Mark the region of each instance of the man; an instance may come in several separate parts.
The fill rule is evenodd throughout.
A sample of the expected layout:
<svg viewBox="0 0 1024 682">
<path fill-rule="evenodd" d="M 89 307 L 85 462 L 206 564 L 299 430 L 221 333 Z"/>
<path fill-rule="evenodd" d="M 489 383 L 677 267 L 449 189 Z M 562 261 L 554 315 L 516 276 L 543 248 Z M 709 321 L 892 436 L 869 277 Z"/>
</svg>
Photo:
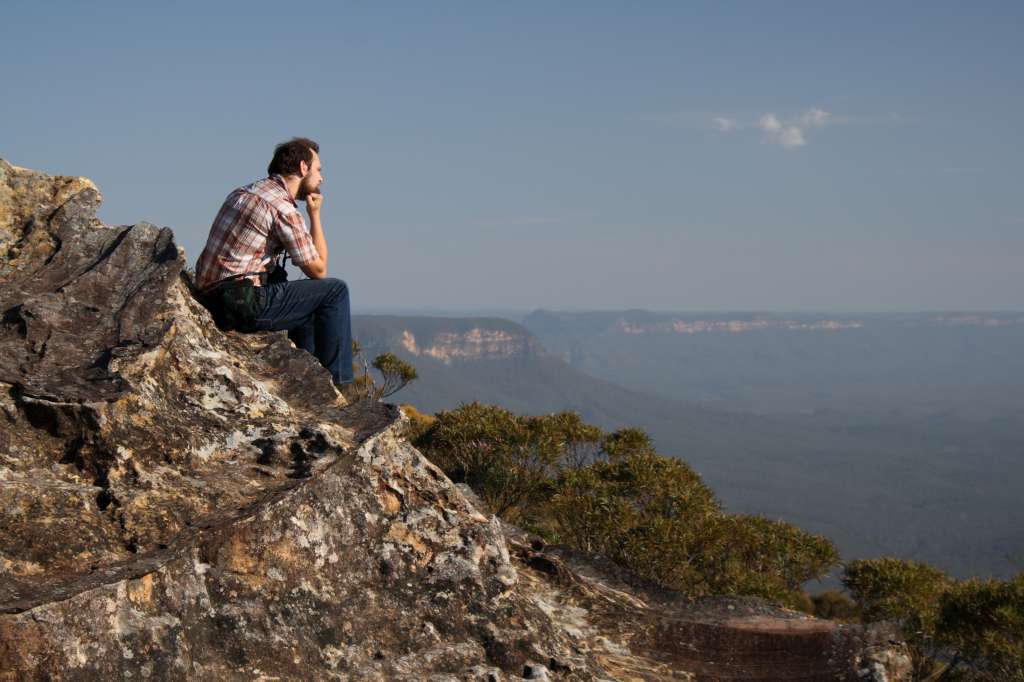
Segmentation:
<svg viewBox="0 0 1024 682">
<path fill-rule="evenodd" d="M 221 327 L 245 332 L 287 329 L 294 344 L 314 355 L 330 372 L 335 383 L 348 397 L 353 381 L 349 291 L 345 281 L 326 277 L 328 252 L 320 216 L 323 199 L 319 191 L 322 180 L 318 143 L 305 138 L 296 138 L 276 146 L 266 178 L 230 192 L 213 222 L 207 243 L 196 265 L 196 283 L 203 301 Z M 273 263 L 283 253 L 310 278 L 289 283 Z M 308 229 L 295 201 L 305 201 L 309 221 Z"/>
</svg>

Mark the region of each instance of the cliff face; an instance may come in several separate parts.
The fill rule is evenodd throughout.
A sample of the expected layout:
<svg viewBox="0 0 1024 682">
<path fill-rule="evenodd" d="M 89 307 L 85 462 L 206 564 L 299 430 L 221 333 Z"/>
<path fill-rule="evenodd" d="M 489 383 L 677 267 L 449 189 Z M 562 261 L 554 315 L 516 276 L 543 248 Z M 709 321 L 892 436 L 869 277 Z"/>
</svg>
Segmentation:
<svg viewBox="0 0 1024 682">
<path fill-rule="evenodd" d="M 754 603 L 695 606 L 636 584 L 599 565 L 537 545 L 485 513 L 401 437 L 402 417 L 382 404 L 346 405 L 314 359 L 291 346 L 283 334 L 223 334 L 191 296 L 183 259 L 170 231 L 145 224 L 110 228 L 94 219 L 100 193 L 87 179 L 55 177 L 0 164 L 0 526 L 0 679 L 541 679 L 881 679 L 902 665 L 901 650 L 887 644 L 886 633 L 810 620 Z"/>
<path fill-rule="evenodd" d="M 399 352 L 413 357 L 428 358 L 450 365 L 454 362 L 521 359 L 545 354 L 537 339 L 522 326 L 504 319 L 480 317 L 455 318 L 377 315 L 359 315 L 354 318 L 353 326 L 361 344 L 374 350 Z"/>
<path fill-rule="evenodd" d="M 517 334 L 504 331 L 476 327 L 464 332 L 442 332 L 434 335 L 422 346 L 411 330 L 403 330 L 401 344 L 404 349 L 415 356 L 428 356 L 449 363 L 454 359 L 469 360 L 504 359 L 523 356 L 536 351 L 535 341 L 529 335 Z"/>
</svg>

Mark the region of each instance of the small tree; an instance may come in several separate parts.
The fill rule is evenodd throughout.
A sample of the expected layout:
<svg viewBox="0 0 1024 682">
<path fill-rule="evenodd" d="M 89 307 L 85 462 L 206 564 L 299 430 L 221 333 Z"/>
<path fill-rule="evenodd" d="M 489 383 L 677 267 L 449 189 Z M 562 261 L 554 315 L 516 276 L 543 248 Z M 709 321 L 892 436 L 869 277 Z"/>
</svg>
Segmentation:
<svg viewBox="0 0 1024 682">
<path fill-rule="evenodd" d="M 378 387 L 374 387 L 373 394 L 376 399 L 381 399 L 392 395 L 417 378 L 417 372 L 412 365 L 402 360 L 392 353 L 388 352 L 377 356 L 371 365 L 382 374 L 382 384 Z"/>
<path fill-rule="evenodd" d="M 371 398 L 375 400 L 379 400 L 389 396 L 400 390 L 418 377 L 416 370 L 412 365 L 402 360 L 390 352 L 378 355 L 369 366 L 363 354 L 363 349 L 356 339 L 352 339 L 352 365 L 355 378 L 353 384 L 356 389 L 355 394 L 359 400 Z M 374 380 L 369 370 L 370 366 L 378 370 L 382 377 L 382 382 L 379 386 Z"/>
</svg>

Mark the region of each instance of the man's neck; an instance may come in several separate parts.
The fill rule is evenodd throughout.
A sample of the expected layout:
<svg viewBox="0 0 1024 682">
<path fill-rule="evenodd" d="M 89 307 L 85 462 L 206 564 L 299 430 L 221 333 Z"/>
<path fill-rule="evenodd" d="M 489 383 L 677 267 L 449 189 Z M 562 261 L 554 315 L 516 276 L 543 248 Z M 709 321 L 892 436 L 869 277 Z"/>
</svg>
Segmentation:
<svg viewBox="0 0 1024 682">
<path fill-rule="evenodd" d="M 281 177 L 289 194 L 294 201 L 296 199 L 301 182 L 301 177 L 294 175 L 282 175 Z"/>
</svg>

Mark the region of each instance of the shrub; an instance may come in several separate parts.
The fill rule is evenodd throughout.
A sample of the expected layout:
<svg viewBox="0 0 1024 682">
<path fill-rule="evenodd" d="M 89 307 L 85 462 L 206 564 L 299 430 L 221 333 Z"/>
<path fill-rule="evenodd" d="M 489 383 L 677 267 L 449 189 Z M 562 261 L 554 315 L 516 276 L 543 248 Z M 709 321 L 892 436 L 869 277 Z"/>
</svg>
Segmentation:
<svg viewBox="0 0 1024 682">
<path fill-rule="evenodd" d="M 624 428 L 607 435 L 601 442 L 602 451 L 608 459 L 614 460 L 641 454 L 649 455 L 655 453 L 652 441 L 646 432 L 637 428 Z"/>
<path fill-rule="evenodd" d="M 435 423 L 414 443 L 455 481 L 467 483 L 489 506 L 497 515 L 515 517 L 519 506 L 539 502 L 550 485 L 559 463 L 557 440 L 534 419 L 521 418 L 502 408 L 473 402 L 451 411 L 438 412 Z"/>
<path fill-rule="evenodd" d="M 373 394 L 376 399 L 381 399 L 392 395 L 417 378 L 417 372 L 413 366 L 389 352 L 377 356 L 371 365 L 382 374 L 382 383 L 379 387 L 375 387 Z"/>
<path fill-rule="evenodd" d="M 563 412 L 540 418 L 541 428 L 547 429 L 553 438 L 557 439 L 557 446 L 560 451 L 560 464 L 565 467 L 578 468 L 595 462 L 601 456 L 601 444 L 604 434 L 600 428 L 585 423 L 576 412 Z"/>
<path fill-rule="evenodd" d="M 939 598 L 950 585 L 950 579 L 939 570 L 922 563 L 892 558 L 853 561 L 846 565 L 842 581 L 861 608 L 864 618 L 870 622 L 882 620 L 896 621 L 913 631 L 933 633 L 938 613 Z"/>
<path fill-rule="evenodd" d="M 352 363 L 356 393 L 359 399 L 367 399 L 380 400 L 393 394 L 400 390 L 408 384 L 418 378 L 417 371 L 412 365 L 389 352 L 378 355 L 370 365 L 380 373 L 382 380 L 380 384 L 376 383 L 362 354 L 363 350 L 357 340 L 352 339 Z"/>
<path fill-rule="evenodd" d="M 684 461 L 657 455 L 649 437 L 640 429 L 623 429 L 606 435 L 571 412 L 523 418 L 499 407 L 473 403 L 430 417 L 406 405 L 410 439 L 454 480 L 469 484 L 496 513 L 556 541 L 605 556 L 637 574 L 690 595 L 742 594 L 763 596 L 827 618 L 895 621 L 903 628 L 914 666 L 914 680 L 1024 680 L 1024 573 L 1009 581 L 954 581 L 935 568 L 917 562 L 888 558 L 853 561 L 846 565 L 842 579 L 853 600 L 833 591 L 810 597 L 799 590 L 806 581 L 824 575 L 838 560 L 831 541 L 785 522 L 756 516 L 724 514 L 710 489 Z M 388 357 L 373 365 L 403 381 L 410 376 Z"/>
<path fill-rule="evenodd" d="M 843 580 L 868 621 L 893 620 L 901 624 L 913 658 L 915 679 L 969 680 L 991 682 L 1024 681 L 1024 572 L 1010 581 L 973 579 L 955 582 L 935 568 L 912 561 L 884 558 L 853 562 L 847 566 Z"/>
<path fill-rule="evenodd" d="M 952 582 L 942 571 L 922 563 L 892 558 L 853 561 L 846 566 L 842 580 L 861 610 L 864 620 L 870 622 L 885 620 L 899 623 L 910 650 L 915 679 L 922 679 L 935 672 L 937 667 L 936 659 L 940 654 L 935 638 L 940 599 Z"/>
<path fill-rule="evenodd" d="M 561 538 L 580 549 L 603 554 L 641 575 L 664 584 L 702 593 L 706 592 L 703 577 L 697 564 L 701 554 L 702 533 L 708 520 L 720 512 L 719 504 L 697 474 L 681 461 L 652 454 L 637 454 L 565 472 L 550 506 Z"/>
<path fill-rule="evenodd" d="M 433 424 L 436 420 L 434 416 L 422 413 L 410 404 L 403 404 L 399 407 L 408 419 L 409 423 L 403 434 L 406 439 L 412 442 L 422 436 Z"/>
<path fill-rule="evenodd" d="M 835 547 L 826 539 L 783 522 L 758 517 L 725 515 L 712 492 L 683 460 L 657 455 L 649 437 L 641 429 L 623 429 L 607 435 L 570 412 L 534 417 L 519 417 L 500 407 L 473 403 L 436 415 L 436 420 L 417 433 L 414 443 L 455 481 L 467 483 L 496 513 L 549 539 L 589 552 L 599 553 L 642 576 L 692 595 L 724 594 L 755 594 L 795 604 L 801 600 L 800 584 L 826 572 L 837 561 Z"/>
<path fill-rule="evenodd" d="M 1024 680 L 1024 572 L 1009 581 L 971 579 L 953 584 L 942 597 L 935 626 L 935 635 L 940 644 L 958 658 L 969 662 L 974 678 L 986 680 Z"/>
<path fill-rule="evenodd" d="M 703 566 L 712 590 L 716 593 L 757 595 L 798 607 L 801 587 L 806 581 L 825 575 L 838 561 L 838 553 L 833 543 L 823 536 L 810 533 L 784 521 L 749 515 L 722 515 L 707 534 L 714 538 L 713 551 L 708 553 Z"/>
</svg>

